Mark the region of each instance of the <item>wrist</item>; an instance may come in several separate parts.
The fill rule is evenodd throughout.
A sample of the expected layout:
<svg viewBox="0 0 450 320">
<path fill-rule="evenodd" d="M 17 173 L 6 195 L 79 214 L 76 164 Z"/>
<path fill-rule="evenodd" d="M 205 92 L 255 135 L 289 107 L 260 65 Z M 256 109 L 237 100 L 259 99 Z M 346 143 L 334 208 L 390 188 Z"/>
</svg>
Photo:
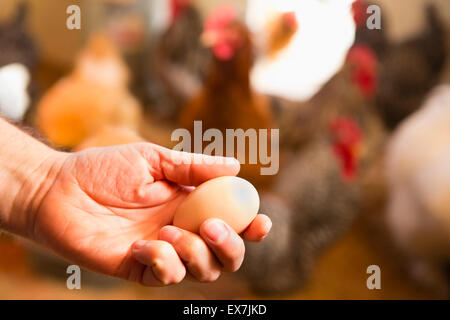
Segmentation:
<svg viewBox="0 0 450 320">
<path fill-rule="evenodd" d="M 9 215 L 7 230 L 27 238 L 33 239 L 35 234 L 35 223 L 37 213 L 43 200 L 54 183 L 68 154 L 66 153 L 58 152 L 48 148 L 47 152 L 41 156 L 39 161 L 30 166 L 26 166 L 19 170 L 22 178 L 19 183 L 20 186 L 13 197 L 13 201 Z"/>
<path fill-rule="evenodd" d="M 36 213 L 43 198 L 50 188 L 58 173 L 67 155 L 63 153 L 55 151 L 34 139 L 0 118 L 0 130 L 3 134 L 0 138 L 0 193 L 2 197 L 0 201 L 0 227 L 5 229 L 13 233 L 26 237 L 32 237 L 35 217 Z"/>
</svg>

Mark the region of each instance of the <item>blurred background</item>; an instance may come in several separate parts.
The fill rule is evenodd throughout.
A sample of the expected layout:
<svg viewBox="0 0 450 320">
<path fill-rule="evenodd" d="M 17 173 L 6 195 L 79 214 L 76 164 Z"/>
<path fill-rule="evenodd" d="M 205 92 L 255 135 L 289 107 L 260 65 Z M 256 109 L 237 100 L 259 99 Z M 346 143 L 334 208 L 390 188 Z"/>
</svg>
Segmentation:
<svg viewBox="0 0 450 320">
<path fill-rule="evenodd" d="M 203 128 L 280 129 L 280 172 L 274 176 L 260 176 L 260 168 L 266 164 L 243 165 L 240 175 L 256 185 L 261 194 L 261 212 L 269 215 L 274 222 L 273 231 L 262 244 L 248 244 L 245 264 L 238 273 L 225 275 L 214 284 L 185 283 L 169 288 L 149 288 L 83 271 L 81 290 L 67 290 L 66 285 L 68 263 L 24 240 L 0 231 L 0 299 L 252 299 L 259 298 L 296 299 L 448 299 L 450 295 L 450 3 L 446 0 L 156 0 L 3 0 L 0 15 L 0 113 L 10 120 L 33 128 L 35 134 L 55 148 L 71 152 L 93 147 L 148 141 L 172 148 L 171 132 L 180 127 L 193 130 L 193 120 L 203 120 Z M 77 4 L 81 10 L 81 30 L 70 30 L 66 27 L 67 7 Z M 377 265 L 381 270 L 381 290 L 367 289 L 367 267 Z M 370 30 L 365 22 L 373 16 L 368 11 L 373 3 L 380 7 L 381 29 Z"/>
</svg>

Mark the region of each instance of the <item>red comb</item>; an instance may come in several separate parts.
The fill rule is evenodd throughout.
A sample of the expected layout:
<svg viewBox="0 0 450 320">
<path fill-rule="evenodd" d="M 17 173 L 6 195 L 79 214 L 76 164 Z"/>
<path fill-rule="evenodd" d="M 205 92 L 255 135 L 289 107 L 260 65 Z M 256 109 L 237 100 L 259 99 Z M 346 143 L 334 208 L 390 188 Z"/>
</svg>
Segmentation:
<svg viewBox="0 0 450 320">
<path fill-rule="evenodd" d="M 330 122 L 330 129 L 334 134 L 338 142 L 349 144 L 360 142 L 362 138 L 362 132 L 359 126 L 356 121 L 350 118 L 346 117 L 340 117 L 335 119 Z"/>
<path fill-rule="evenodd" d="M 234 55 L 237 49 L 241 46 L 243 41 L 239 33 L 229 28 L 237 19 L 237 13 L 234 7 L 226 4 L 219 7 L 211 13 L 206 21 L 204 31 L 207 32 L 213 32 L 217 38 L 215 44 L 212 49 L 215 55 L 219 60 L 226 61 L 230 60 Z"/>
<path fill-rule="evenodd" d="M 355 153 L 355 146 L 362 141 L 362 132 L 358 124 L 353 119 L 344 117 L 340 117 L 330 122 L 330 129 L 333 134 L 334 139 L 333 150 L 337 158 L 341 161 L 343 178 L 350 180 L 354 178 L 358 169 L 358 161 L 357 156 Z"/>
<path fill-rule="evenodd" d="M 172 23 L 175 22 L 180 15 L 184 10 L 192 1 L 193 0 L 171 0 L 170 5 L 171 14 L 172 18 Z"/>
<path fill-rule="evenodd" d="M 283 13 L 283 19 L 286 25 L 290 28 L 294 30 L 298 28 L 298 22 L 297 17 L 295 12 L 285 12 L 287 13 Z"/>
<path fill-rule="evenodd" d="M 357 84 L 364 95 L 365 96 L 370 98 L 374 95 L 377 87 L 377 58 L 374 51 L 370 47 L 363 45 L 357 45 L 351 48 L 347 56 L 347 63 L 353 67 L 352 72 L 352 80 Z"/>
<path fill-rule="evenodd" d="M 363 26 L 364 26 L 365 23 L 367 19 L 367 10 L 368 6 L 365 2 L 361 0 L 357 0 L 352 4 L 352 8 L 353 18 L 357 27 L 359 28 Z"/>
<path fill-rule="evenodd" d="M 369 46 L 363 45 L 354 45 L 349 51 L 347 57 L 347 61 L 351 63 L 356 63 L 361 64 L 367 67 L 373 68 L 376 66 L 377 62 L 377 58 L 375 53 L 373 49 L 372 50 Z"/>
<path fill-rule="evenodd" d="M 235 21 L 237 17 L 237 13 L 234 7 L 230 5 L 222 5 L 213 11 L 209 16 L 205 23 L 205 31 L 216 30 L 220 30 L 226 27 L 230 24 Z"/>
</svg>

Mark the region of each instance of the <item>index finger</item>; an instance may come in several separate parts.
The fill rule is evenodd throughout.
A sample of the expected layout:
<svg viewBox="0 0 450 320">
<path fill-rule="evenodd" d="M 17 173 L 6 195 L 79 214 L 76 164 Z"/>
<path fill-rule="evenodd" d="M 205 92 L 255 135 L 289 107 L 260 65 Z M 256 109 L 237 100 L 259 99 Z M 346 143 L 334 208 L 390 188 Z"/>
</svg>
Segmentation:
<svg viewBox="0 0 450 320">
<path fill-rule="evenodd" d="M 136 145 L 140 152 L 150 165 L 154 177 L 158 179 L 165 179 L 186 186 L 197 186 L 202 183 L 211 179 L 223 176 L 236 176 L 240 170 L 240 164 L 238 160 L 233 158 L 212 156 L 176 151 L 172 150 L 156 145 L 149 143 L 141 143 Z"/>
</svg>

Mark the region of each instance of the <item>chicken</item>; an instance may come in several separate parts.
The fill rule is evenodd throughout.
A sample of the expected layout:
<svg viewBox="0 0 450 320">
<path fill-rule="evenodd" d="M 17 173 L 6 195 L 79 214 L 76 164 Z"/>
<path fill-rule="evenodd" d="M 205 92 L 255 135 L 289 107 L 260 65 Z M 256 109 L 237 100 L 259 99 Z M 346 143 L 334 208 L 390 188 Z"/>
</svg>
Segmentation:
<svg viewBox="0 0 450 320">
<path fill-rule="evenodd" d="M 366 181 L 365 177 L 377 161 L 385 140 L 385 131 L 381 121 L 373 107 L 373 98 L 375 82 L 367 79 L 376 79 L 375 56 L 368 47 L 354 47 L 348 54 L 347 62 L 341 71 L 332 78 L 306 105 L 291 109 L 284 115 L 287 120 L 282 123 L 282 149 L 284 162 L 271 188 L 261 196 L 261 212 L 269 215 L 274 221 L 272 232 L 261 246 L 248 245 L 244 274 L 254 289 L 264 293 L 285 293 L 301 287 L 307 283 L 309 274 L 317 257 L 344 233 L 358 214 L 363 210 L 367 192 L 361 188 Z"/>
<path fill-rule="evenodd" d="M 295 12 L 289 11 L 291 12 L 281 12 L 272 13 L 273 17 L 268 23 L 264 33 L 267 34 L 267 39 L 265 39 L 264 44 L 263 56 L 259 64 L 257 62 L 255 67 L 252 71 L 254 75 L 258 73 L 258 70 L 262 71 L 267 66 L 268 68 L 277 67 L 277 65 L 281 60 L 286 66 L 289 60 L 286 56 L 282 56 L 290 46 L 299 29 L 299 23 Z M 275 120 L 276 122 L 283 111 L 284 110 L 297 105 L 297 103 L 291 99 L 285 98 L 277 94 L 276 95 L 272 94 L 266 94 Z M 258 87 L 255 83 L 255 77 L 251 81 L 253 86 Z M 283 71 L 279 69 L 279 74 L 283 74 Z M 264 68 L 260 69 L 261 65 Z"/>
<path fill-rule="evenodd" d="M 321 86 L 339 70 L 348 50 L 352 46 L 354 39 L 352 32 L 355 28 L 351 19 L 350 4 L 352 0 L 330 1 L 257 0 L 247 0 L 247 24 L 255 35 L 255 43 L 259 53 L 251 72 L 251 85 L 257 92 L 298 102 L 308 100 L 319 90 Z M 293 27 L 284 29 L 281 37 L 276 35 L 283 24 L 283 16 L 288 19 L 288 23 Z M 295 16 L 299 26 L 296 31 L 294 20 Z M 324 28 L 325 25 L 332 25 L 334 28 Z M 281 50 L 270 50 L 277 47 Z"/>
<path fill-rule="evenodd" d="M 309 101 L 297 103 L 293 102 L 283 102 L 286 106 L 282 107 L 279 125 L 281 131 L 285 132 L 281 140 L 283 148 L 289 150 L 298 150 L 314 136 L 318 130 L 323 130 L 324 126 L 337 114 L 362 117 L 362 115 L 371 120 L 364 123 L 376 124 L 372 132 L 380 132 L 384 131 L 375 110 L 374 105 L 375 94 L 378 86 L 378 63 L 376 55 L 369 47 L 362 45 L 356 45 L 348 52 L 346 62 L 340 71 L 333 76 Z"/>
<path fill-rule="evenodd" d="M 381 58 L 382 68 L 380 72 L 380 85 L 377 94 L 377 104 L 378 108 L 384 117 L 386 123 L 390 128 L 394 128 L 404 119 L 420 107 L 429 92 L 439 81 L 441 72 L 444 66 L 446 57 L 445 38 L 445 31 L 434 6 L 429 6 L 426 11 L 429 26 L 422 35 L 400 44 L 389 47 L 384 57 Z"/>
<path fill-rule="evenodd" d="M 203 28 L 203 21 L 201 15 L 196 8 L 192 0 L 171 0 L 172 14 L 172 22 L 167 31 L 162 36 L 157 49 L 162 56 L 170 63 L 180 66 L 187 69 L 189 73 L 202 80 L 205 76 L 207 71 L 207 63 L 209 56 L 208 50 L 201 45 L 200 38 Z"/>
<path fill-rule="evenodd" d="M 252 64 L 253 52 L 251 37 L 246 27 L 238 21 L 234 8 L 227 6 L 222 6 L 212 13 L 205 25 L 204 33 L 202 37 L 205 44 L 210 45 L 214 56 L 205 84 L 200 92 L 185 108 L 180 118 L 180 126 L 193 132 L 194 126 L 194 121 L 202 121 L 203 130 L 214 128 L 220 130 L 225 137 L 225 129 L 256 129 L 270 129 L 272 125 L 272 117 L 268 103 L 265 98 L 254 93 L 250 85 L 249 73 Z M 264 184 L 270 177 L 261 175 L 260 170 L 262 163 L 256 164 L 242 164 L 241 175 L 256 184 Z M 271 143 L 269 133 L 268 146 Z"/>
<path fill-rule="evenodd" d="M 293 37 L 299 29 L 297 18 L 295 12 L 285 12 L 279 14 L 269 25 L 269 34 L 267 46 L 268 55 L 273 58 L 278 54 L 289 44 Z"/>
<path fill-rule="evenodd" d="M 135 130 L 139 130 L 140 108 L 138 101 L 129 93 L 127 86 L 129 77 L 127 68 L 115 47 L 102 35 L 96 35 L 90 41 L 86 49 L 80 54 L 74 70 L 70 75 L 56 83 L 44 96 L 38 106 L 36 118 L 36 125 L 49 140 L 53 144 L 60 147 L 73 148 L 103 127 L 109 125 L 118 125 L 127 126 Z"/>
<path fill-rule="evenodd" d="M 30 79 L 29 71 L 21 64 L 11 64 L 0 68 L 0 114 L 13 121 L 22 121 L 30 102 L 30 98 L 27 90 Z"/>
<path fill-rule="evenodd" d="M 268 195 L 261 194 L 261 212 L 269 215 L 274 220 L 273 229 L 267 239 L 258 246 L 248 245 L 246 259 L 243 270 L 252 287 L 262 293 L 285 293 L 304 286 L 307 282 L 315 261 L 321 253 L 335 242 L 345 232 L 359 212 L 362 199 L 358 185 L 363 160 L 360 146 L 365 139 L 358 124 L 351 118 L 337 118 L 330 122 L 330 131 L 318 135 L 302 150 L 294 155 L 290 161 L 282 169 Z"/>
<path fill-rule="evenodd" d="M 420 107 L 429 91 L 439 82 L 440 75 L 445 63 L 446 52 L 445 43 L 445 28 L 437 12 L 436 7 L 431 4 L 427 6 L 425 11 L 428 24 L 427 28 L 420 34 L 412 38 L 398 43 L 388 40 L 386 34 L 386 23 L 383 19 L 382 30 L 369 30 L 364 23 L 368 16 L 365 12 L 370 1 L 364 1 L 358 0 L 354 5 L 355 20 L 357 25 L 356 44 L 368 45 L 375 52 L 379 62 L 379 85 L 376 92 L 377 108 L 389 129 L 393 129 L 404 119 Z"/>
<path fill-rule="evenodd" d="M 450 32 L 448 32 L 447 37 L 446 46 L 447 44 L 447 57 L 446 62 L 442 75 L 440 83 L 446 83 L 450 84 Z"/>
<path fill-rule="evenodd" d="M 145 89 L 147 103 L 152 111 L 163 119 L 174 120 L 178 117 L 182 106 L 198 92 L 205 77 L 210 56 L 209 51 L 199 42 L 203 27 L 202 17 L 194 5 L 192 0 L 170 0 L 171 20 L 168 28 L 161 36 L 149 57 L 149 66 Z"/>
<path fill-rule="evenodd" d="M 37 49 L 33 40 L 27 29 L 26 19 L 27 17 L 27 4 L 21 3 L 18 8 L 16 15 L 10 20 L 4 23 L 0 24 L 0 93 L 0 112 L 5 116 L 11 120 L 18 121 L 23 121 L 30 105 L 34 102 L 36 86 L 34 79 L 34 72 L 38 59 Z"/>
<path fill-rule="evenodd" d="M 364 178 L 366 185 L 370 188 L 363 188 L 368 191 L 363 193 L 365 203 L 371 204 L 377 201 L 374 197 L 374 193 L 384 194 L 384 186 L 377 173 L 377 169 L 386 136 L 386 129 L 375 107 L 374 103 L 376 90 L 378 85 L 378 66 L 375 54 L 370 48 L 362 45 L 356 45 L 348 53 L 346 62 L 341 70 L 327 82 L 317 94 L 310 100 L 303 103 L 283 102 L 289 106 L 283 106 L 278 124 L 283 134 L 280 141 L 282 153 L 282 158 L 290 158 L 289 154 L 297 152 L 305 147 L 319 132 L 323 131 L 331 120 L 341 116 L 353 118 L 358 121 L 366 137 L 363 147 L 365 155 L 363 159 L 364 165 Z M 369 178 L 375 174 L 376 179 Z"/>
<path fill-rule="evenodd" d="M 432 285 L 436 288 L 440 288 L 444 283 L 446 292 L 450 295 L 450 276 L 448 268 L 450 259 L 450 121 L 450 85 L 444 85 L 435 89 L 422 108 L 405 121 L 397 130 L 390 141 L 386 162 L 389 191 L 389 200 L 387 208 L 387 224 L 399 249 L 401 249 L 410 263 L 410 271 L 424 284 Z"/>
<path fill-rule="evenodd" d="M 28 6 L 23 2 L 18 7 L 16 15 L 10 20 L 4 23 L 0 24 L 0 66 L 3 66 L 14 63 L 18 63 L 22 64 L 30 70 L 32 70 L 36 67 L 38 56 L 36 46 L 27 28 L 26 20 L 28 12 Z"/>
</svg>

